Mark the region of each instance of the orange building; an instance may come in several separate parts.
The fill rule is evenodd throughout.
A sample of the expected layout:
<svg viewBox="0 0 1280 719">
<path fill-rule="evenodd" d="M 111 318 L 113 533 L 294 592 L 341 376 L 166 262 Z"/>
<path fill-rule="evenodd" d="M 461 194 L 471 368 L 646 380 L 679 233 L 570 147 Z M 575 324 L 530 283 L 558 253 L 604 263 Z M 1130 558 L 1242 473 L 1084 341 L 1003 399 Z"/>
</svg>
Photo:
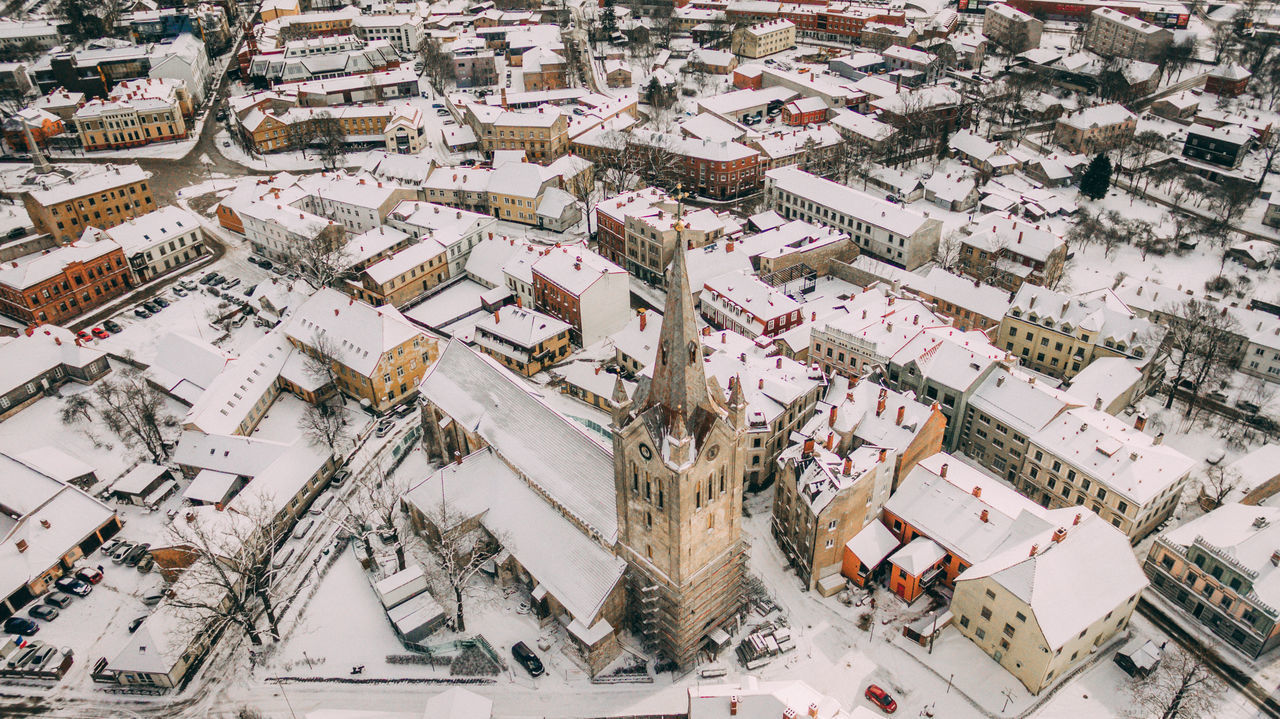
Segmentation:
<svg viewBox="0 0 1280 719">
<path fill-rule="evenodd" d="M 80 243 L 11 261 L 0 269 L 0 312 L 23 322 L 62 324 L 125 293 L 130 288 L 130 269 L 120 245 L 110 239 Z"/>
</svg>

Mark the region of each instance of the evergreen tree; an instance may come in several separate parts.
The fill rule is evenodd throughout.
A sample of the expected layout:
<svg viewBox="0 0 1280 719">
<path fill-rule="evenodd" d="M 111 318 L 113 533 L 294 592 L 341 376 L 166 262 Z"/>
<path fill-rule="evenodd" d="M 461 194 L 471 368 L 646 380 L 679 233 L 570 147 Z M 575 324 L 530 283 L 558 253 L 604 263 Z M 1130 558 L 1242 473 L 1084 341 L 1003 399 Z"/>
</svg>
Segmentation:
<svg viewBox="0 0 1280 719">
<path fill-rule="evenodd" d="M 617 15 L 616 13 L 615 0 L 604 0 L 600 26 L 601 35 L 607 40 L 618 30 Z"/>
<path fill-rule="evenodd" d="M 936 157 L 940 160 L 945 159 L 949 150 L 949 143 L 951 132 L 949 126 L 943 126 L 938 142 L 936 150 Z"/>
<path fill-rule="evenodd" d="M 1112 170 L 1111 162 L 1105 154 L 1099 153 L 1091 162 L 1081 180 L 1079 186 L 1080 193 L 1094 200 L 1099 200 L 1105 197 L 1109 189 Z"/>
</svg>

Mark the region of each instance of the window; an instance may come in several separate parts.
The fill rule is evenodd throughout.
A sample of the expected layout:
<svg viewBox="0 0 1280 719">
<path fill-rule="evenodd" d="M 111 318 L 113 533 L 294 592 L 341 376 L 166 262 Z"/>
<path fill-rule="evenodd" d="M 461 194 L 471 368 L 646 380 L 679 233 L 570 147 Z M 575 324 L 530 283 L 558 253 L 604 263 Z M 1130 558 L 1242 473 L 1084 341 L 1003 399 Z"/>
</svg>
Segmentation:
<svg viewBox="0 0 1280 719">
<path fill-rule="evenodd" d="M 985 620 L 990 620 L 992 616 L 992 612 L 989 608 L 984 606 L 981 610 L 980 615 Z"/>
</svg>

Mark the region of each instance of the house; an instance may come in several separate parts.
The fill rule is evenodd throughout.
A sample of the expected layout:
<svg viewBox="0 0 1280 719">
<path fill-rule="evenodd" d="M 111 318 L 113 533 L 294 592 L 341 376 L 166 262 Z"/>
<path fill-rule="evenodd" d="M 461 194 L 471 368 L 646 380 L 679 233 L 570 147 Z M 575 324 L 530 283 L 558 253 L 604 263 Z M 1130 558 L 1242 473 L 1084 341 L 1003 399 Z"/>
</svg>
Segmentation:
<svg viewBox="0 0 1280 719">
<path fill-rule="evenodd" d="M 27 330 L 17 337 L 4 339 L 0 344 L 0 367 L 4 368 L 3 380 L 0 384 L 0 420 L 11 416 L 69 381 L 90 385 L 111 371 L 106 353 L 83 345 L 71 331 L 55 325 L 41 325 Z"/>
<path fill-rule="evenodd" d="M 1087 108 L 1058 119 L 1055 124 L 1054 141 L 1072 153 L 1094 153 L 1122 147 L 1132 142 L 1136 128 L 1137 116 L 1118 103 L 1112 103 Z"/>
<path fill-rule="evenodd" d="M 0 505 L 5 519 L 0 526 L 0 618 L 7 618 L 38 597 L 50 590 L 55 580 L 72 572 L 76 562 L 90 555 L 108 539 L 118 533 L 123 524 L 115 511 L 80 489 L 55 478 L 31 463 L 7 454 L 0 454 Z"/>
<path fill-rule="evenodd" d="M 786 331 L 801 322 L 801 305 L 782 292 L 759 279 L 756 275 L 744 272 L 728 272 L 705 282 L 698 303 L 702 316 L 714 326 L 732 331 L 753 339 L 762 336 L 773 336 Z"/>
<path fill-rule="evenodd" d="M 790 102 L 782 106 L 781 113 L 783 122 L 789 125 L 798 126 L 826 122 L 828 109 L 825 102 L 820 97 L 805 97 Z"/>
<path fill-rule="evenodd" d="M 1228 125 L 1215 128 L 1196 123 L 1191 125 L 1187 130 L 1182 153 L 1183 157 L 1230 170 L 1238 168 L 1241 162 L 1253 147 L 1256 139 L 1254 133 L 1242 127 Z"/>
<path fill-rule="evenodd" d="M 1157 536 L 1144 561 L 1143 569 L 1163 601 L 1184 621 L 1195 623 L 1247 657 L 1258 658 L 1275 648 L 1280 641 L 1280 596 L 1274 595 L 1270 580 L 1280 564 L 1276 549 L 1280 524 L 1280 508 L 1229 503 Z"/>
<path fill-rule="evenodd" d="M 959 237 L 958 269 L 964 274 L 974 279 L 1014 293 L 1025 283 L 1042 286 L 1055 286 L 1062 277 L 1067 255 L 1067 244 L 1064 238 L 1049 229 L 1049 225 L 1030 222 L 1007 213 L 991 212 L 976 219 L 965 228 L 968 232 Z"/>
<path fill-rule="evenodd" d="M 863 707 L 855 707 L 851 713 L 843 710 L 839 701 L 822 694 L 803 681 L 779 681 L 763 682 L 749 674 L 740 683 L 702 684 L 688 689 L 688 719 L 727 719 L 740 716 L 746 719 L 768 719 L 785 716 L 815 719 L 865 719 L 871 713 Z"/>
<path fill-rule="evenodd" d="M 532 376 L 565 358 L 570 350 L 570 324 L 528 308 L 516 306 L 499 309 L 475 324 L 474 339 L 479 348 L 509 368 L 527 376 Z"/>
<path fill-rule="evenodd" d="M 1018 369 L 1010 363 L 996 368 L 982 380 L 969 398 L 958 432 L 958 448 L 997 477 L 1013 482 L 1022 468 L 1030 438 L 1067 410 L 1086 404 Z"/>
<path fill-rule="evenodd" d="M 1029 436 L 1023 466 L 1015 483 L 1026 496 L 1046 507 L 1055 508 L 1085 505 L 1136 543 L 1158 527 L 1172 515 L 1189 483 L 1195 461 L 1162 443 L 1163 435 L 1153 437 L 1143 432 L 1147 418 L 1140 414 L 1132 425 L 1093 407 L 1076 407 L 1061 413 L 1040 430 Z"/>
<path fill-rule="evenodd" d="M 1248 70 L 1236 63 L 1225 63 L 1217 66 L 1210 72 L 1205 84 L 1205 91 L 1223 97 L 1237 97 L 1245 92 L 1252 75 Z"/>
<path fill-rule="evenodd" d="M 133 217 L 153 211 L 157 208 L 149 187 L 151 173 L 135 165 L 93 165 L 80 166 L 73 173 L 48 173 L 40 175 L 37 182 L 17 188 L 33 224 L 39 232 L 51 234 L 58 243 L 70 243 L 78 239 L 86 227 L 110 228 Z"/>
<path fill-rule="evenodd" d="M 198 259 L 205 254 L 203 230 L 198 217 L 181 207 L 169 206 L 129 220 L 124 224 L 103 230 L 92 227 L 86 229 L 80 242 L 89 243 L 104 239 L 117 243 L 128 260 L 134 284 L 142 284 Z"/>
<path fill-rule="evenodd" d="M 732 43 L 732 51 L 734 55 L 754 59 L 762 58 L 796 46 L 796 25 L 787 19 L 780 18 L 740 28 L 734 32 Z"/>
<path fill-rule="evenodd" d="M 132 275 L 121 246 L 113 240 L 103 239 L 93 242 L 78 242 L 14 258 L 0 268 L 0 313 L 34 326 L 47 322 L 67 322 L 124 294 L 133 286 Z"/>
<path fill-rule="evenodd" d="M 590 249 L 562 247 L 551 250 L 534 262 L 531 268 L 535 309 L 569 323 L 571 339 L 582 347 L 591 346 L 620 330 L 631 317 L 629 279 L 626 271 Z"/>
</svg>

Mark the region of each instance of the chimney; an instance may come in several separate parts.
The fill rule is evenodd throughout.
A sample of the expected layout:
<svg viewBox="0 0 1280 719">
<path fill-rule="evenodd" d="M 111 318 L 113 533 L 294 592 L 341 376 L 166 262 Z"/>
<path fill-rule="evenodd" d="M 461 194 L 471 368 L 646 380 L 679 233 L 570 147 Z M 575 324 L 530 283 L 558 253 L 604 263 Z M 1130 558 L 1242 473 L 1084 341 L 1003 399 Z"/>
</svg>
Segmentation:
<svg viewBox="0 0 1280 719">
<path fill-rule="evenodd" d="M 836 406 L 832 406 L 829 413 L 829 426 L 833 427 L 836 423 L 838 414 L 838 409 Z"/>
<path fill-rule="evenodd" d="M 1271 563 L 1275 566 L 1280 566 L 1280 550 L 1276 550 L 1271 556 Z"/>
<path fill-rule="evenodd" d="M 882 395 L 878 400 L 876 412 L 876 417 L 881 416 L 885 408 L 886 403 L 885 401 L 885 397 Z"/>
<path fill-rule="evenodd" d="M 732 253 L 734 250 L 734 241 L 730 241 L 726 243 L 726 253 Z"/>
<path fill-rule="evenodd" d="M 1079 525 L 1082 518 L 1082 513 L 1077 512 L 1075 515 L 1073 521 L 1073 526 Z"/>
<path fill-rule="evenodd" d="M 813 438 L 806 438 L 803 445 L 802 452 L 802 456 L 805 457 L 812 455 L 815 447 L 815 442 Z"/>
<path fill-rule="evenodd" d="M 47 529 L 51 528 L 51 522 L 47 519 L 41 519 L 40 524 L 42 528 Z"/>
<path fill-rule="evenodd" d="M 729 710 L 730 716 L 736 716 L 738 712 L 739 698 L 735 695 L 730 697 L 730 706 Z"/>
<path fill-rule="evenodd" d="M 1056 543 L 1062 542 L 1065 538 L 1067 534 L 1067 530 L 1063 527 L 1058 527 L 1052 536 L 1052 541 Z"/>
<path fill-rule="evenodd" d="M 764 380 L 765 379 L 761 378 L 758 381 L 758 389 L 763 389 L 763 384 Z"/>
<path fill-rule="evenodd" d="M 905 413 L 905 405 L 903 405 L 898 408 L 896 416 L 895 425 L 897 426 L 901 426 L 904 419 Z"/>
<path fill-rule="evenodd" d="M 61 339 L 58 337 L 54 337 L 55 344 L 59 346 L 61 345 Z"/>
<path fill-rule="evenodd" d="M 825 446 L 828 451 L 833 451 L 835 442 L 835 436 L 833 432 L 829 432 L 828 435 Z"/>
<path fill-rule="evenodd" d="M 815 703 L 811 703 L 808 708 L 808 716 L 814 719 L 818 716 L 818 705 Z"/>
<path fill-rule="evenodd" d="M 1094 410 L 1102 410 L 1102 397 L 1096 397 L 1094 403 Z"/>
<path fill-rule="evenodd" d="M 19 553 L 24 553 L 28 547 L 28 542 L 24 539 L 18 539 L 16 542 L 16 547 Z"/>
<path fill-rule="evenodd" d="M 983 509 L 980 514 L 980 521 L 984 523 L 989 523 L 989 510 Z"/>
<path fill-rule="evenodd" d="M 942 478 L 946 478 L 948 473 L 948 469 L 949 465 L 945 462 L 941 467 L 938 475 Z"/>
<path fill-rule="evenodd" d="M 647 322 L 647 316 L 643 311 L 640 315 L 640 329 L 642 332 L 645 330 Z"/>
<path fill-rule="evenodd" d="M 500 323 L 500 312 L 499 310 L 495 310 L 494 315 L 494 320 L 495 324 Z"/>
<path fill-rule="evenodd" d="M 845 475 L 850 475 L 852 467 L 852 462 L 851 458 L 846 457 L 844 460 L 842 473 Z"/>
<path fill-rule="evenodd" d="M 1134 428 L 1140 432 L 1144 431 L 1147 422 L 1147 418 L 1145 414 L 1140 413 L 1135 417 Z"/>
<path fill-rule="evenodd" d="M 1038 544 L 1033 544 L 1030 549 L 1029 554 L 1030 557 L 1034 557 L 1037 552 L 1039 547 Z"/>
<path fill-rule="evenodd" d="M 783 719 L 796 719 L 797 714 L 795 710 L 789 707 L 783 712 Z"/>
<path fill-rule="evenodd" d="M 337 316 L 339 315 L 339 309 L 335 308 L 334 311 L 334 315 Z"/>
<path fill-rule="evenodd" d="M 189 523 L 193 523 L 196 518 L 195 512 L 188 511 L 185 515 L 185 520 Z"/>
<path fill-rule="evenodd" d="M 880 448 L 877 462 L 882 463 L 886 461 L 887 455 L 887 448 Z"/>
<path fill-rule="evenodd" d="M 1153 440 L 1153 446 L 1157 446 L 1162 444 L 1164 436 L 1164 432 L 1159 432 Z"/>
</svg>

